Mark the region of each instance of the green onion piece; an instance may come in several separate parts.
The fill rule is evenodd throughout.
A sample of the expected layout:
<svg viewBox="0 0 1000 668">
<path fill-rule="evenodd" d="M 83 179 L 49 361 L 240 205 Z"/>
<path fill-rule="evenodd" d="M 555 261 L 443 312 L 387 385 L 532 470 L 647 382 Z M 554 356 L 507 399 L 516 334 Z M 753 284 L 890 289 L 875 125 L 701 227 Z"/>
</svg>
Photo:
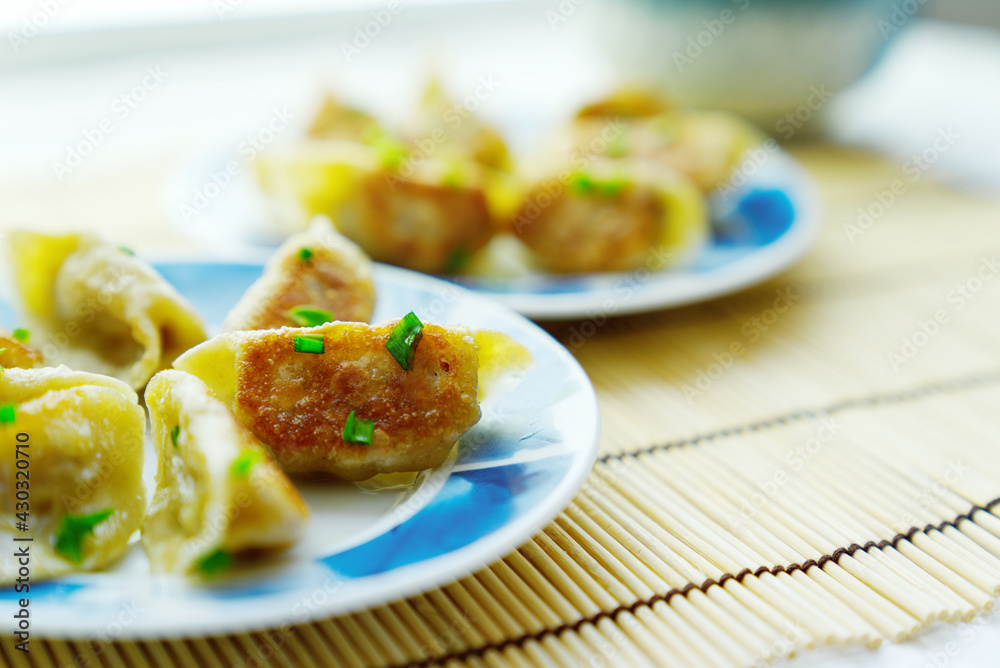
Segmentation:
<svg viewBox="0 0 1000 668">
<path fill-rule="evenodd" d="M 301 305 L 291 308 L 288 312 L 290 318 L 298 325 L 304 327 L 313 327 L 334 321 L 335 319 L 332 313 L 326 310 L 310 306 Z"/>
<path fill-rule="evenodd" d="M 343 433 L 343 439 L 345 443 L 371 445 L 374 433 L 374 422 L 368 419 L 356 418 L 354 411 L 351 411 L 346 421 Z"/>
<path fill-rule="evenodd" d="M 131 249 L 125 246 L 118 246 L 119 250 L 127 255 L 135 257 L 135 252 Z"/>
<path fill-rule="evenodd" d="M 195 563 L 195 567 L 199 574 L 205 577 L 212 577 L 232 567 L 234 560 L 231 554 L 220 548 L 209 553 L 201 558 Z"/>
<path fill-rule="evenodd" d="M 233 462 L 230 470 L 233 477 L 238 478 L 246 478 L 255 464 L 263 459 L 261 453 L 253 450 L 247 450 L 240 454 Z"/>
<path fill-rule="evenodd" d="M 55 550 L 65 558 L 74 563 L 79 564 L 83 562 L 82 546 L 84 539 L 93 532 L 94 528 L 113 514 L 114 510 L 110 508 L 106 508 L 88 515 L 77 515 L 67 514 L 61 519 L 56 532 Z"/>
<path fill-rule="evenodd" d="M 29 332 L 27 329 L 20 328 L 13 330 L 12 334 L 15 339 L 23 343 L 27 343 L 29 336 Z"/>
<path fill-rule="evenodd" d="M 294 351 L 298 352 L 314 354 L 321 354 L 325 352 L 324 339 L 323 335 L 298 335 L 294 337 Z"/>
<path fill-rule="evenodd" d="M 593 188 L 594 185 L 592 179 L 587 174 L 581 173 L 576 173 L 570 177 L 569 186 L 572 191 L 577 194 L 584 194 L 590 192 Z"/>
<path fill-rule="evenodd" d="M 623 178 L 617 178 L 597 183 L 597 191 L 604 197 L 611 198 L 618 196 L 628 185 L 628 181 Z"/>
<path fill-rule="evenodd" d="M 171 430 L 170 435 L 171 440 L 174 448 L 178 448 L 178 439 L 180 431 L 180 425 L 178 424 Z"/>
<path fill-rule="evenodd" d="M 307 262 L 311 259 L 313 255 L 313 251 L 308 248 L 303 247 L 299 250 L 298 255 L 301 260 Z"/>
<path fill-rule="evenodd" d="M 376 149 L 382 166 L 388 169 L 395 170 L 402 166 L 406 159 L 408 154 L 408 150 L 405 144 L 388 135 L 384 134 L 372 142 L 372 146 Z"/>
<path fill-rule="evenodd" d="M 423 324 L 415 314 L 411 311 L 398 322 L 394 327 L 386 342 L 385 347 L 405 371 L 409 371 L 412 367 L 416 349 L 422 337 Z"/>
<path fill-rule="evenodd" d="M 457 273 L 461 271 L 470 259 L 471 254 L 466 246 L 458 246 L 450 255 L 446 263 L 445 272 L 449 274 Z"/>
<path fill-rule="evenodd" d="M 16 416 L 17 408 L 15 403 L 7 403 L 0 405 L 0 424 L 13 424 L 16 420 Z"/>
</svg>

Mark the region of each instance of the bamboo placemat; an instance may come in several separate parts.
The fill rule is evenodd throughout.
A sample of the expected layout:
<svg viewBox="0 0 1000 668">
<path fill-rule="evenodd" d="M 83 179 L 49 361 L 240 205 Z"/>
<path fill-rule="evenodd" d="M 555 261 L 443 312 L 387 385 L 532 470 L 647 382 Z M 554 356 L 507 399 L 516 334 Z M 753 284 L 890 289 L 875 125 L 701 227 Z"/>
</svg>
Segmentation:
<svg viewBox="0 0 1000 668">
<path fill-rule="evenodd" d="M 794 150 L 820 185 L 826 223 L 820 242 L 801 264 L 775 281 L 715 302 L 655 314 L 550 325 L 549 330 L 575 353 L 597 386 L 604 417 L 600 460 L 575 501 L 544 531 L 503 559 L 441 589 L 356 614 L 264 633 L 170 642 L 123 643 L 34 641 L 29 660 L 3 642 L 1 657 L 13 666 L 396 666 L 759 665 L 825 643 L 877 645 L 911 638 L 934 620 L 967 620 L 992 606 L 1000 586 L 1000 465 L 995 408 L 1000 402 L 1000 287 L 993 258 L 1000 254 L 1000 203 L 948 190 L 927 180 L 907 181 L 907 191 L 856 235 L 859 210 L 877 212 L 878 194 L 904 175 L 898 165 L 831 147 L 813 146 Z"/>
</svg>

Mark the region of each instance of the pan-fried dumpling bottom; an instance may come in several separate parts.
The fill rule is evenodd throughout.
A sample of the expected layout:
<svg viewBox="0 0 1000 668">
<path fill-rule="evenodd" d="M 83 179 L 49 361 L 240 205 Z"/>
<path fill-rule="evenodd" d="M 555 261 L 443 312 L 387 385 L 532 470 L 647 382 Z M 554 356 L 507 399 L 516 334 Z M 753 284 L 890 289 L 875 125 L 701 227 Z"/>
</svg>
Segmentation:
<svg viewBox="0 0 1000 668">
<path fill-rule="evenodd" d="M 238 420 L 266 444 L 282 467 L 290 473 L 326 475 L 354 482 L 382 473 L 416 471 L 442 465 L 456 441 L 479 421 L 481 391 L 504 376 L 509 376 L 531 365 L 530 353 L 502 334 L 425 324 L 408 372 L 385 347 L 395 322 L 373 325 L 337 322 L 313 328 L 229 333 L 214 338 L 181 356 L 174 365 L 203 379 L 221 400 L 233 408 Z M 352 411 L 356 419 L 373 421 L 371 445 L 344 441 L 345 426 Z M 297 337 L 323 341 L 323 353 L 295 352 Z"/>
<path fill-rule="evenodd" d="M 375 293 L 371 275 L 371 261 L 355 244 L 337 232 L 327 218 L 316 217 L 307 231 L 292 236 L 281 245 L 266 265 L 262 277 L 253 284 L 226 317 L 224 327 L 226 331 L 267 329 L 302 325 L 292 317 L 291 310 L 297 307 L 309 307 L 329 312 L 332 320 L 368 322 L 374 309 Z"/>
<path fill-rule="evenodd" d="M 18 547 L 29 546 L 31 581 L 40 580 L 78 571 L 93 570 L 114 562 L 125 552 L 130 537 L 141 525 L 145 511 L 145 491 L 142 479 L 145 416 L 134 392 L 125 384 L 114 379 L 57 367 L 40 369 L 6 369 L 0 375 L 0 537 L 6 547 L 0 553 L 0 584 L 11 584 L 18 576 L 20 565 L 14 555 Z M 28 491 L 28 516 L 17 517 L 26 507 L 17 505 Z M 14 537 L 33 537 L 32 542 L 14 542 Z M 17 530 L 18 521 L 27 523 L 28 531 Z"/>
<path fill-rule="evenodd" d="M 0 328 L 0 369 L 7 368 L 16 368 L 29 369 L 44 366 L 44 361 L 40 352 L 33 347 L 15 338 Z"/>
<path fill-rule="evenodd" d="M 118 378 L 138 391 L 156 371 L 168 367 L 177 355 L 206 339 L 204 327 L 192 306 L 150 266 L 127 251 L 89 235 L 54 236 L 21 231 L 10 234 L 11 257 L 16 282 L 31 328 L 33 343 L 41 348 L 47 362 Z"/>
<path fill-rule="evenodd" d="M 235 556 L 248 551 L 284 549 L 299 541 L 304 533 L 309 515 L 303 499 L 260 442 L 236 421 L 229 409 L 212 394 L 202 381 L 186 373 L 167 369 L 153 377 L 144 393 L 150 415 L 153 441 L 159 452 L 156 488 L 141 536 L 153 572 L 210 573 Z"/>
</svg>

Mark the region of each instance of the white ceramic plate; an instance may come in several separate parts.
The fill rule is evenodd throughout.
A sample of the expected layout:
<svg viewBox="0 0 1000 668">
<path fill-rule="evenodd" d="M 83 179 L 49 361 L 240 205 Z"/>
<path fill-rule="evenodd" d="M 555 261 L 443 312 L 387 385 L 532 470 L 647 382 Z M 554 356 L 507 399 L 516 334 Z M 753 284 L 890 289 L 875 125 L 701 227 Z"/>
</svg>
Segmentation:
<svg viewBox="0 0 1000 668">
<path fill-rule="evenodd" d="M 363 609 L 438 586 L 468 574 L 503 556 L 537 532 L 567 505 L 591 469 L 596 455 L 599 417 L 595 393 L 585 373 L 565 349 L 537 326 L 486 298 L 441 280 L 381 264 L 375 272 L 377 295 L 375 321 L 400 316 L 413 309 L 423 320 L 499 330 L 528 347 L 536 363 L 514 390 L 485 400 L 481 422 L 462 438 L 451 461 L 405 488 L 374 491 L 350 484 L 301 484 L 313 514 L 307 538 L 288 554 L 243 568 L 208 585 L 176 576 L 151 576 L 141 546 L 135 542 L 122 562 L 105 572 L 78 574 L 30 586 L 32 632 L 35 637 L 148 638 L 240 632 L 302 622 Z M 225 313 L 262 270 L 261 262 L 186 261 L 156 262 L 157 268 L 218 328 Z M 22 594 L 0 589 L 0 607 L 8 608 Z M 147 456 L 146 480 L 152 481 L 156 461 Z M 11 310 L 0 304 L 0 320 L 10 324 Z"/>
</svg>

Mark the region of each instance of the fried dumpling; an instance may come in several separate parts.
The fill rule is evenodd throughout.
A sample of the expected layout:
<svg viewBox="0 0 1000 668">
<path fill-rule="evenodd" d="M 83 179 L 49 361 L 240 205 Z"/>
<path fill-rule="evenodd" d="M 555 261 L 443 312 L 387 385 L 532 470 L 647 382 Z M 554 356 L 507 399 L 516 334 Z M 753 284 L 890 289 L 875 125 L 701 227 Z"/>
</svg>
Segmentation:
<svg viewBox="0 0 1000 668">
<path fill-rule="evenodd" d="M 336 231 L 326 218 L 316 217 L 307 231 L 292 236 L 280 246 L 265 267 L 262 277 L 253 284 L 226 317 L 224 327 L 226 331 L 241 330 L 271 329 L 287 326 L 313 325 L 332 320 L 368 322 L 374 309 L 375 291 L 371 276 L 371 262 L 358 247 Z M 309 321 L 320 317 L 320 322 Z"/>
<path fill-rule="evenodd" d="M 554 151 L 574 155 L 648 159 L 682 173 L 695 182 L 703 192 L 709 192 L 721 186 L 745 157 L 749 149 L 764 142 L 765 136 L 750 123 L 733 114 L 721 111 L 674 109 L 646 116 L 606 118 L 594 115 L 581 116 L 574 120 L 554 142 Z"/>
<path fill-rule="evenodd" d="M 505 373 L 515 373 L 530 364 L 530 353 L 501 334 L 426 324 L 411 343 L 412 357 L 408 370 L 386 346 L 411 324 L 409 315 L 401 321 L 371 325 L 336 322 L 313 328 L 229 333 L 218 336 L 181 356 L 174 365 L 203 379 L 216 395 L 233 409 L 238 420 L 266 444 L 285 471 L 297 474 L 324 474 L 346 480 L 364 480 L 377 474 L 428 469 L 443 464 L 457 440 L 480 420 L 480 391 Z M 369 431 L 358 438 L 354 428 Z"/>
<path fill-rule="evenodd" d="M 548 271 L 564 273 L 612 271 L 628 271 L 642 267 L 654 271 L 680 264 L 694 256 L 708 239 L 710 229 L 706 204 L 696 186 L 682 174 L 638 160 L 595 160 L 584 171 L 553 173 L 535 181 L 512 219 L 512 230 L 532 251 L 538 264 Z"/>
<path fill-rule="evenodd" d="M 168 369 L 153 377 L 145 393 L 158 460 L 155 491 L 142 532 L 142 541 L 153 572 L 201 573 L 209 575 L 247 551 L 278 550 L 294 545 L 304 534 L 309 514 L 302 497 L 257 438 L 237 423 L 231 411 L 213 395 L 202 381 L 187 373 Z"/>
<path fill-rule="evenodd" d="M 47 362 L 121 379 L 135 389 L 141 389 L 155 372 L 168 367 L 177 355 L 206 339 L 204 326 L 192 306 L 149 265 L 126 250 L 92 236 L 80 234 L 57 236 L 22 231 L 9 234 L 14 277 L 32 334 L 33 344 L 40 348 Z"/>
<path fill-rule="evenodd" d="M 450 159 L 410 159 L 412 154 L 406 145 L 387 137 L 372 145 L 343 140 L 311 141 L 292 150 L 272 152 L 255 162 L 258 178 L 276 218 L 284 220 L 308 219 L 318 214 L 329 216 L 339 230 L 374 260 L 430 273 L 453 272 L 460 261 L 485 245 L 494 231 L 493 214 L 487 194 L 493 184 L 481 165 Z"/>
<path fill-rule="evenodd" d="M 17 368 L 30 369 L 44 366 L 44 360 L 40 351 L 29 345 L 26 339 L 27 330 L 14 330 L 22 334 L 20 338 L 12 335 L 0 328 L 0 369 L 7 368 Z"/>
<path fill-rule="evenodd" d="M 73 572 L 102 568 L 122 556 L 133 533 L 141 526 L 145 511 L 145 490 L 142 478 L 144 451 L 145 416 L 134 391 L 118 380 L 61 367 L 38 369 L 7 369 L 0 373 L 0 506 L 3 515 L 0 532 L 8 548 L 0 552 L 1 583 L 10 585 L 19 575 L 21 565 L 15 555 L 19 547 L 30 546 L 30 580 L 39 580 Z M 14 538 L 32 536 L 32 542 L 16 542 Z"/>
<path fill-rule="evenodd" d="M 474 106 L 467 101 L 454 101 L 446 92 L 438 79 L 432 78 L 426 88 L 416 115 L 403 134 L 406 141 L 420 157 L 449 157 L 465 161 L 472 161 L 493 169 L 504 171 L 511 170 L 512 161 L 504 139 L 497 130 L 485 122 L 473 111 L 478 105 L 477 99 Z"/>
</svg>

